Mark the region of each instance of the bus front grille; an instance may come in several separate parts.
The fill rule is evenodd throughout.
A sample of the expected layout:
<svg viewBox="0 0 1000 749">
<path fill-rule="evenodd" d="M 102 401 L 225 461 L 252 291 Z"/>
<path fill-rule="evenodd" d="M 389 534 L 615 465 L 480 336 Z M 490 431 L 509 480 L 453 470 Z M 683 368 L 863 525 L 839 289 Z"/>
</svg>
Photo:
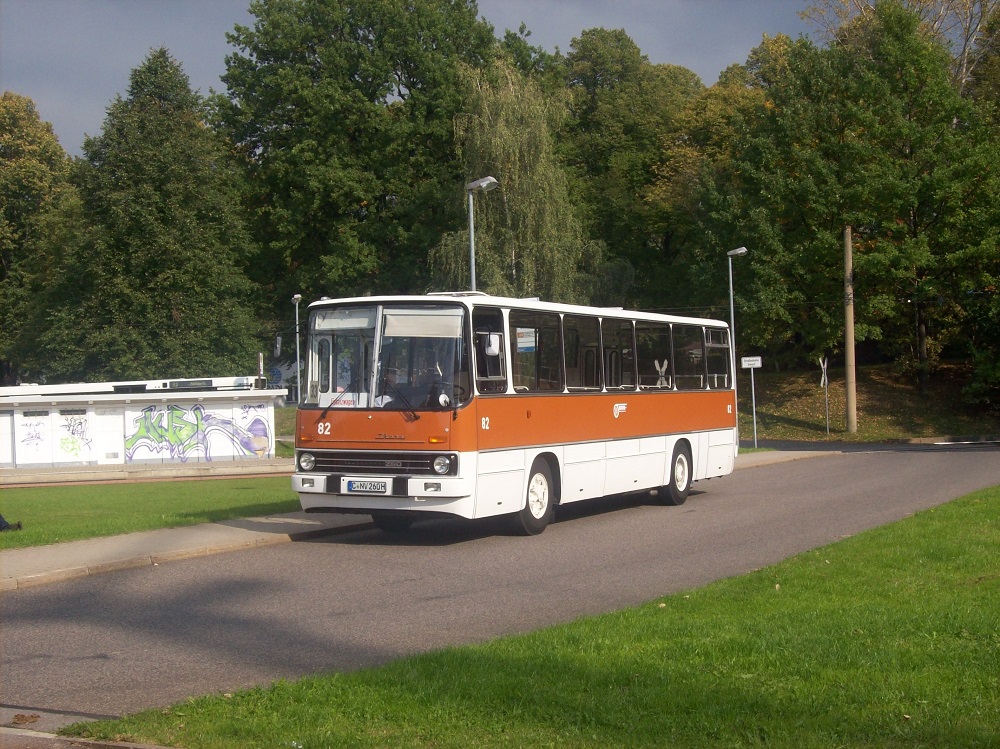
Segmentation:
<svg viewBox="0 0 1000 749">
<path fill-rule="evenodd" d="M 437 475 L 433 468 L 434 458 L 444 453 L 384 452 L 339 452 L 335 453 L 312 451 L 316 459 L 315 472 L 329 473 L 388 475 Z M 452 474 L 457 466 L 457 456 L 451 455 Z"/>
</svg>

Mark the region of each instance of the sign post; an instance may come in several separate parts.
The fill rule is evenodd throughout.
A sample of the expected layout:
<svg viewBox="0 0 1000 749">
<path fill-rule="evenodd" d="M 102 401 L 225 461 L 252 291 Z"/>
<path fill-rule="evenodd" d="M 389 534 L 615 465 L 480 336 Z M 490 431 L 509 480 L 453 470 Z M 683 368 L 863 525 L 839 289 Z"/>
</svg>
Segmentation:
<svg viewBox="0 0 1000 749">
<path fill-rule="evenodd" d="M 827 371 L 828 363 L 828 358 L 822 355 L 819 359 L 819 364 L 822 370 L 821 381 L 821 387 L 823 387 L 825 391 L 826 430 L 826 433 L 829 438 L 830 430 L 829 405 L 829 384 Z"/>
<path fill-rule="evenodd" d="M 762 367 L 762 357 L 758 356 L 750 356 L 748 357 L 741 357 L 741 367 L 744 369 L 750 369 L 751 377 L 752 408 L 753 418 L 754 449 L 757 449 L 757 430 L 756 415 L 755 394 L 754 369 Z"/>
</svg>

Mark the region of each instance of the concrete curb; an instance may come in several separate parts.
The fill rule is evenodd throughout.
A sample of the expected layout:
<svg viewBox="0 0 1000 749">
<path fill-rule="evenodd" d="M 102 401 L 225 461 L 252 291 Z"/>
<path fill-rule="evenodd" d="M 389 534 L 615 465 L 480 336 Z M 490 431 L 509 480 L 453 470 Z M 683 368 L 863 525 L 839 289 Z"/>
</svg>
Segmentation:
<svg viewBox="0 0 1000 749">
<path fill-rule="evenodd" d="M 180 534 L 185 531 L 217 531 L 221 538 L 188 544 L 181 543 L 174 548 L 131 556 L 126 554 L 116 558 L 114 551 L 116 540 L 137 534 L 53 545 L 48 547 L 30 547 L 26 549 L 11 549 L 0 552 L 0 569 L 4 574 L 0 579 L 0 591 L 23 589 L 117 571 L 157 565 L 218 554 L 312 539 L 349 532 L 374 526 L 368 516 L 346 515 L 333 515 L 316 520 L 322 527 L 283 532 L 248 531 L 221 523 L 145 532 L 150 535 Z M 60 552 L 67 556 L 87 557 L 86 553 L 72 553 L 86 544 L 93 546 L 104 544 L 112 550 L 91 561 L 60 566 L 56 563 L 37 571 L 30 571 L 31 566 L 38 567 L 32 560 L 16 560 L 19 553 L 22 558 L 31 553 L 40 555 L 47 550 Z M 247 524 L 282 523 L 282 517 L 246 519 Z M 18 566 L 27 567 L 29 571 L 21 572 L 16 570 Z M 14 574 L 6 574 L 13 565 Z M 292 513 L 296 518 L 302 513 Z"/>
<path fill-rule="evenodd" d="M 156 745 L 106 741 L 60 736 L 55 734 L 25 729 L 6 727 L 0 726 L 1 745 L 10 749 L 36 749 L 70 749 L 82 747 L 88 747 L 92 749 L 167 749 Z"/>
</svg>

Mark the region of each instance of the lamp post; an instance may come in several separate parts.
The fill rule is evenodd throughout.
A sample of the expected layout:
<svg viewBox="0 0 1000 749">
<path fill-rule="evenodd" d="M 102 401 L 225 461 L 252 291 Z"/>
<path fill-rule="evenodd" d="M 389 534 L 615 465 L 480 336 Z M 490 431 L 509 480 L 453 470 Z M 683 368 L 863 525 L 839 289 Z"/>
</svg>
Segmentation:
<svg viewBox="0 0 1000 749">
<path fill-rule="evenodd" d="M 468 197 L 468 203 L 470 250 L 470 290 L 476 291 L 475 253 L 474 210 L 473 193 L 477 191 L 487 192 L 494 189 L 499 186 L 499 182 L 492 176 L 488 176 L 469 183 L 466 186 Z"/>
<path fill-rule="evenodd" d="M 295 324 L 296 346 L 296 400 L 297 404 L 301 404 L 301 373 L 299 323 L 299 304 L 302 299 L 302 294 L 295 294 L 292 299 L 295 309 Z"/>
<path fill-rule="evenodd" d="M 730 316 L 730 328 L 732 341 L 733 357 L 735 363 L 736 338 L 735 333 L 734 299 L 733 286 L 733 266 L 732 261 L 734 257 L 740 257 L 746 255 L 749 250 L 745 247 L 740 247 L 727 252 L 729 277 L 729 294 Z"/>
<path fill-rule="evenodd" d="M 730 324 L 731 345 L 734 397 L 736 393 L 736 348 L 735 325 L 733 281 L 733 258 L 746 255 L 748 251 L 746 247 L 740 247 L 727 252 L 729 284 Z M 739 436 L 738 432 L 739 428 L 738 417 L 737 416 L 736 428 L 737 432 L 736 437 L 738 446 Z M 756 446 L 756 419 L 755 421 L 755 448 Z"/>
</svg>

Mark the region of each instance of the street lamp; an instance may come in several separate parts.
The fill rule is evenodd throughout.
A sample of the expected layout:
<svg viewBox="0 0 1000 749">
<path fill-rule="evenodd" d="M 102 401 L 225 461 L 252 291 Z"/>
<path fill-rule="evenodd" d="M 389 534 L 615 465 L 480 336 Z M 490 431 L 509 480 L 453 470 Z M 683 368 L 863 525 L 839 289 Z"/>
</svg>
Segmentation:
<svg viewBox="0 0 1000 749">
<path fill-rule="evenodd" d="M 737 390 L 736 385 L 736 349 L 735 326 L 733 282 L 733 258 L 746 255 L 748 251 L 746 247 L 740 247 L 727 252 L 729 280 L 730 327 L 732 367 L 733 377 L 734 399 Z M 736 428 L 737 446 L 739 439 L 739 424 L 737 417 Z M 755 448 L 756 446 L 756 430 L 755 407 L 754 405 L 754 418 Z"/>
<path fill-rule="evenodd" d="M 730 326 L 734 363 L 735 361 L 735 350 L 736 346 L 735 327 L 734 305 L 733 282 L 733 266 L 732 261 L 734 257 L 740 257 L 746 255 L 749 250 L 745 247 L 740 247 L 727 252 L 729 277 L 729 294 L 730 316 Z"/>
<path fill-rule="evenodd" d="M 296 294 L 292 297 L 292 301 L 295 307 L 295 323 L 296 345 L 296 398 L 297 404 L 301 404 L 301 371 L 299 325 L 299 304 L 302 299 L 302 294 Z"/>
<path fill-rule="evenodd" d="M 476 291 L 475 250 L 474 215 L 473 192 L 478 191 L 488 192 L 499 186 L 499 182 L 492 176 L 488 176 L 469 183 L 466 186 L 468 197 L 469 231 L 470 243 L 470 279 L 471 283 L 470 290 Z"/>
</svg>

